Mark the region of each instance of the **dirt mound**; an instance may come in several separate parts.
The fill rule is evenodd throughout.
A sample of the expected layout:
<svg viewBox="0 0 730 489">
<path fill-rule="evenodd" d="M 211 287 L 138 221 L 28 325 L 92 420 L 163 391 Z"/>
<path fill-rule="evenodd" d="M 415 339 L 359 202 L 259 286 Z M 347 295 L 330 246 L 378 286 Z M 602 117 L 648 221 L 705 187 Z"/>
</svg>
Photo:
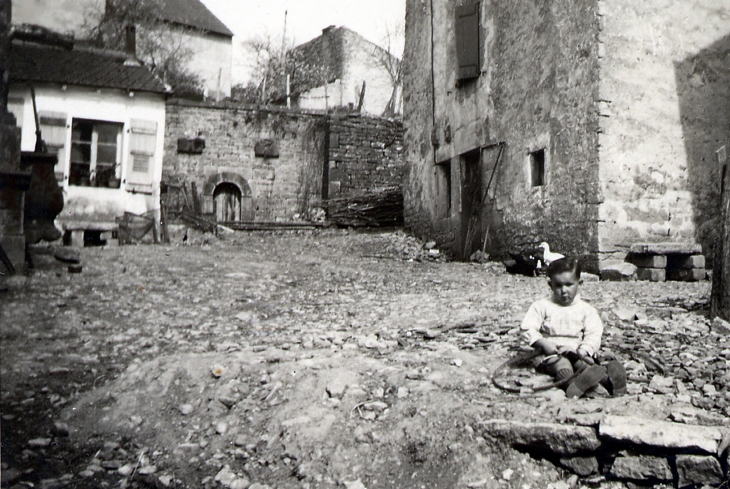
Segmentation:
<svg viewBox="0 0 730 489">
<path fill-rule="evenodd" d="M 112 446 L 116 440 L 134 439 L 139 449 L 134 458 L 116 461 L 122 468 L 130 465 L 167 483 L 176 480 L 192 488 L 217 483 L 230 487 L 247 487 L 251 482 L 276 487 L 492 487 L 499 478 L 511 487 L 544 487 L 562 477 L 552 465 L 534 460 L 515 451 L 495 446 L 475 433 L 474 427 L 491 412 L 489 405 L 472 402 L 467 393 L 479 387 L 479 377 L 444 359 L 430 367 L 394 365 L 389 359 L 322 350 L 304 355 L 273 349 L 261 352 L 245 351 L 167 357 L 132 365 L 115 381 L 87 395 L 63 412 L 73 437 L 83 440 L 100 435 Z M 110 453 L 110 462 L 120 455 Z"/>
</svg>

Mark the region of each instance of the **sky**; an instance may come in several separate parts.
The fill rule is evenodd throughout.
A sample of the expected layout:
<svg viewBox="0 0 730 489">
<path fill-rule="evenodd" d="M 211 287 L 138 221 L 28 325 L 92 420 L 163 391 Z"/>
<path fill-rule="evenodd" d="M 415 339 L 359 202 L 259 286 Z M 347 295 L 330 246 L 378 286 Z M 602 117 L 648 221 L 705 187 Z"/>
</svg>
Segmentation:
<svg viewBox="0 0 730 489">
<path fill-rule="evenodd" d="M 281 38 L 283 31 L 286 11 L 286 36 L 297 44 L 303 43 L 321 34 L 322 29 L 330 25 L 345 26 L 358 33 L 372 42 L 380 45 L 389 32 L 393 32 L 398 24 L 402 26 L 405 15 L 405 0 L 270 0 L 264 1 L 242 0 L 201 0 L 234 34 L 233 65 L 233 83 L 245 82 L 248 78 L 248 66 L 250 62 L 241 44 L 246 39 L 267 34 L 275 38 Z M 392 51 L 400 56 L 403 42 L 402 37 Z"/>
</svg>

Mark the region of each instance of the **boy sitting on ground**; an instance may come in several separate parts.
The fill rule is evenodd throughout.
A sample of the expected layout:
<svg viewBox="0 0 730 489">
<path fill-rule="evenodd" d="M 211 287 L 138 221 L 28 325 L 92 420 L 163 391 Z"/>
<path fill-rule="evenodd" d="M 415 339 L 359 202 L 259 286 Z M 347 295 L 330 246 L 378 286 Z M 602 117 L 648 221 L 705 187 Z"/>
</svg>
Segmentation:
<svg viewBox="0 0 730 489">
<path fill-rule="evenodd" d="M 609 362 L 604 366 L 596 365 L 595 357 L 601 345 L 603 325 L 597 310 L 579 297 L 578 290 L 581 280 L 581 269 L 577 260 L 568 257 L 553 261 L 547 269 L 548 283 L 552 291 L 551 299 L 540 299 L 531 305 L 522 322 L 523 337 L 529 345 L 542 351 L 543 355 L 537 357 L 534 364 L 537 370 L 552 375 L 558 382 L 573 378 L 566 388 L 567 397 L 580 397 L 587 391 L 597 395 L 608 394 L 602 384 L 610 388 L 614 397 L 626 393 L 626 381 L 623 366 L 615 360 Z"/>
</svg>

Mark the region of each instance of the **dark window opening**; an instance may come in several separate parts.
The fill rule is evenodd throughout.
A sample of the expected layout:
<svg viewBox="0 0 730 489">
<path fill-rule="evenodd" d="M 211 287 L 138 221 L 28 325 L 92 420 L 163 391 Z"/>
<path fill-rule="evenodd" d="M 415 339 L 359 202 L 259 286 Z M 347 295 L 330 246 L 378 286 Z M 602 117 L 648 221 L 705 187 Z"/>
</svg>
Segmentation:
<svg viewBox="0 0 730 489">
<path fill-rule="evenodd" d="M 439 206 L 441 210 L 441 217 L 448 217 L 451 215 L 452 199 L 452 190 L 451 186 L 452 182 L 451 175 L 451 165 L 450 160 L 437 165 L 439 176 L 439 193 L 443 196 L 441 200 L 441 205 Z"/>
<path fill-rule="evenodd" d="M 456 46 L 458 66 L 457 78 L 460 82 L 478 77 L 481 71 L 480 40 L 479 3 L 471 1 L 456 7 Z"/>
<path fill-rule="evenodd" d="M 72 125 L 71 161 L 69 179 L 69 185 L 119 188 L 120 168 L 120 156 L 122 124 L 81 119 L 74 119 Z"/>
<path fill-rule="evenodd" d="M 529 157 L 531 170 L 531 181 L 533 187 L 541 186 L 545 185 L 545 149 L 541 149 L 530 153 Z"/>
</svg>

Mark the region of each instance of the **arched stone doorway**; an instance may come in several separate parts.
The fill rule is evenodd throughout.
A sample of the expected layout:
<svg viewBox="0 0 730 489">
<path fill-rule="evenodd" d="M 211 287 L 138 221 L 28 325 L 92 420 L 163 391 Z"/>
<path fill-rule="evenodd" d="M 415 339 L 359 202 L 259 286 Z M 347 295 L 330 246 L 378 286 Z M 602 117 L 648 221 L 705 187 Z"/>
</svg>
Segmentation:
<svg viewBox="0 0 730 489">
<path fill-rule="evenodd" d="M 205 183 L 203 190 L 204 198 L 209 199 L 210 207 L 218 222 L 245 221 L 254 221 L 255 213 L 251 188 L 243 177 L 233 172 L 222 172 L 210 176 Z"/>
<path fill-rule="evenodd" d="M 217 222 L 241 221 L 241 193 L 238 187 L 232 183 L 224 182 L 215 187 L 213 195 L 214 209 Z"/>
</svg>

